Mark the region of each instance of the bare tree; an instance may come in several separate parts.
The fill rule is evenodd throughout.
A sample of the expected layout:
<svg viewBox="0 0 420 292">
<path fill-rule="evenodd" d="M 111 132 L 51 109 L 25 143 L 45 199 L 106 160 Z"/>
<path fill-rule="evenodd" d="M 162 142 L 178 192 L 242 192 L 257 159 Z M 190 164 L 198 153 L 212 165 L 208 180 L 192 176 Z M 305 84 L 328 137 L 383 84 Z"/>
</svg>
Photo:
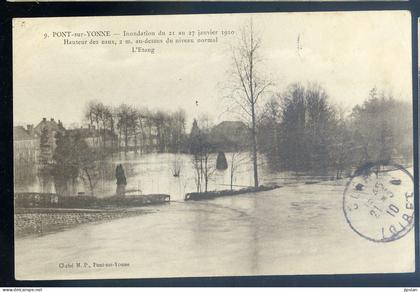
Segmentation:
<svg viewBox="0 0 420 292">
<path fill-rule="evenodd" d="M 101 102 L 97 101 L 90 101 L 87 106 L 85 112 L 85 117 L 89 122 L 91 129 L 95 129 L 94 133 L 95 135 L 97 130 L 98 134 L 100 132 L 104 106 Z M 100 147 L 99 135 L 96 136 L 96 142 L 95 140 L 96 147 Z"/>
<path fill-rule="evenodd" d="M 239 167 L 250 157 L 245 156 L 242 152 L 241 153 L 237 147 L 232 153 L 230 159 L 230 189 L 233 190 L 234 183 L 236 176 L 239 171 Z"/>
<path fill-rule="evenodd" d="M 111 140 L 111 149 L 113 145 L 113 143 L 112 138 L 113 140 L 114 126 L 114 119 L 111 107 L 107 105 L 105 105 L 102 110 L 103 110 L 102 115 L 102 122 L 103 126 L 102 133 L 103 147 L 105 151 L 107 147 L 107 136 L 109 136 Z"/>
<path fill-rule="evenodd" d="M 257 113 L 257 109 L 263 95 L 272 84 L 263 78 L 258 66 L 261 62 L 259 55 L 261 44 L 261 40 L 254 30 L 252 19 L 248 25 L 242 29 L 240 37 L 236 46 L 232 48 L 233 62 L 233 90 L 228 97 L 232 103 L 232 109 L 236 108 L 240 113 L 241 117 L 247 121 L 250 127 L 252 146 L 252 150 L 254 181 L 254 186 L 258 188 L 258 161 L 257 153 L 258 149 L 257 144 L 257 124 L 258 120 Z"/>
<path fill-rule="evenodd" d="M 201 191 L 207 192 L 209 183 L 211 178 L 216 171 L 214 154 L 212 151 L 212 146 L 208 142 L 203 140 L 200 144 L 199 152 L 194 154 L 192 160 L 194 170 L 196 174 L 195 180 L 197 188 L 197 192 L 203 192 Z"/>
<path fill-rule="evenodd" d="M 124 136 L 124 152 L 127 153 L 128 149 L 129 135 L 132 128 L 132 121 L 133 121 L 132 117 L 134 114 L 134 112 L 131 106 L 124 104 L 122 104 L 118 107 L 117 112 L 117 126 L 119 130 L 119 147 L 122 139 L 122 136 Z"/>
<path fill-rule="evenodd" d="M 92 132 L 96 138 L 94 143 L 98 149 L 102 146 L 103 154 L 107 149 L 107 139 L 108 135 L 113 140 L 114 126 L 115 126 L 114 119 L 113 111 L 111 107 L 103 104 L 102 102 L 96 101 L 90 101 L 87 105 L 85 111 L 85 119 L 89 122 Z M 113 147 L 113 141 L 111 141 L 112 145 Z"/>
<path fill-rule="evenodd" d="M 170 112 L 162 110 L 151 111 L 146 108 L 136 108 L 135 106 L 123 103 L 116 107 L 106 105 L 101 102 L 92 100 L 85 106 L 84 118 L 90 126 L 90 135 L 92 135 L 92 146 L 99 150 L 101 147 L 103 155 L 108 153 L 104 150 L 110 150 L 115 151 L 117 147 L 119 153 L 124 146 L 124 153 L 133 150 L 136 154 L 140 148 L 140 152 L 147 151 L 170 152 L 178 153 L 184 150 L 187 137 L 185 130 L 186 116 L 185 111 L 180 109 L 175 112 Z"/>
<path fill-rule="evenodd" d="M 199 128 L 197 121 L 194 122 L 194 126 L 196 130 L 193 133 L 190 138 L 192 142 L 191 148 L 190 150 L 193 155 L 192 159 L 192 163 L 195 173 L 195 181 L 197 189 L 197 192 L 202 192 L 204 187 L 204 192 L 208 192 L 208 185 L 210 180 L 212 176 L 216 170 L 215 163 L 214 150 L 214 146 L 210 143 L 209 138 L 209 128 L 205 126 L 209 124 L 208 118 L 204 118 L 203 128 Z"/>
<path fill-rule="evenodd" d="M 172 114 L 172 140 L 171 144 L 172 144 L 171 148 L 175 153 L 179 153 L 182 147 L 183 140 L 185 139 L 186 135 L 185 131 L 186 115 L 184 110 L 179 109 L 179 110 Z"/>
<path fill-rule="evenodd" d="M 128 121 L 130 133 L 134 140 L 134 152 L 137 153 L 138 151 L 138 138 L 140 126 L 140 116 L 138 108 L 132 107 L 128 114 Z"/>
</svg>

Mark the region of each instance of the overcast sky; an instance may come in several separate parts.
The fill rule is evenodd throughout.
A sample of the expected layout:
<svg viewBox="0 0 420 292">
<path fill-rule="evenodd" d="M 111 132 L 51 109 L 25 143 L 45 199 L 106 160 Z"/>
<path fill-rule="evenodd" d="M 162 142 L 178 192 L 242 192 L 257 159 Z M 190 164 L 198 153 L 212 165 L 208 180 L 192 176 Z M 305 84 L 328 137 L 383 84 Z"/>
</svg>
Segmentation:
<svg viewBox="0 0 420 292">
<path fill-rule="evenodd" d="M 231 118 L 220 114 L 223 110 L 221 103 L 222 87 L 228 77 L 231 61 L 230 46 L 235 38 L 219 38 L 218 44 L 198 45 L 156 45 L 156 54 L 132 53 L 128 46 L 96 47 L 62 46 L 63 39 L 43 38 L 44 33 L 50 34 L 54 31 L 110 30 L 114 32 L 146 30 L 237 30 L 249 20 L 250 14 L 222 14 L 214 15 L 143 16 L 21 19 L 15 21 L 13 33 L 14 41 L 14 123 L 38 123 L 42 117 L 60 119 L 66 124 L 82 122 L 84 106 L 90 100 L 99 100 L 106 104 L 117 105 L 121 102 L 151 109 L 175 110 L 180 107 L 186 110 L 189 121 L 200 113 L 208 112 L 215 122 Z M 333 102 L 348 109 L 364 100 L 373 86 L 392 92 L 397 99 L 411 101 L 411 33 L 410 14 L 406 12 L 379 12 L 284 13 L 252 14 L 253 23 L 263 38 L 260 53 L 264 60 L 260 68 L 276 85 L 276 90 L 281 91 L 292 82 L 318 82 L 325 88 Z M 199 107 L 194 106 L 197 99 Z"/>
</svg>

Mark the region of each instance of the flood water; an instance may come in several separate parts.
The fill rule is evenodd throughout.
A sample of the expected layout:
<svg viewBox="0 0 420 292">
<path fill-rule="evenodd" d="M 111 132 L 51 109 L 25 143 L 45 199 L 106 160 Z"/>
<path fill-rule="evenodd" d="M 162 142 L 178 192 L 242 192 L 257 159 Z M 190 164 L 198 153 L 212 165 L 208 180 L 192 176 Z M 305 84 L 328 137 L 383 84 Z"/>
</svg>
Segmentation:
<svg viewBox="0 0 420 292">
<path fill-rule="evenodd" d="M 260 173 L 263 183 L 278 183 L 284 187 L 275 190 L 197 202 L 183 201 L 185 192 L 195 191 L 194 173 L 191 164 L 191 158 L 187 155 L 181 156 L 181 172 L 179 178 L 173 177 L 171 168 L 174 158 L 174 154 L 151 154 L 110 159 L 107 163 L 112 171 L 109 178 L 102 180 L 98 186 L 104 196 L 115 193 L 114 166 L 122 162 L 127 174 L 127 189 L 139 188 L 144 193 L 170 193 L 173 201 L 164 205 L 143 207 L 148 214 L 102 222 L 85 224 L 66 230 L 46 235 L 15 238 L 16 279 L 84 279 L 214 276 L 296 274 L 331 274 L 354 273 L 411 272 L 414 268 L 414 230 L 400 239 L 387 243 L 375 243 L 359 236 L 348 226 L 342 209 L 343 197 L 346 180 L 322 181 L 316 184 L 306 184 L 301 181 L 315 178 L 302 177 L 298 179 L 288 173 L 270 173 L 262 163 Z M 234 185 L 252 185 L 252 171 L 250 164 L 242 163 Z M 226 189 L 230 183 L 229 171 L 215 173 L 209 189 Z M 34 179 L 31 184 L 20 184 L 20 189 L 41 187 Z"/>
<path fill-rule="evenodd" d="M 146 207 L 152 213 L 113 221 L 80 225 L 75 228 L 52 234 L 15 239 L 16 279 L 127 278 L 171 277 L 294 274 L 410 272 L 414 269 L 414 231 L 402 238 L 388 243 L 375 243 L 360 237 L 348 225 L 342 212 L 342 198 L 345 180 L 308 185 L 293 184 L 271 191 L 198 202 L 172 202 L 166 205 Z M 111 267 L 95 267 L 95 264 L 109 264 Z M 66 264 L 73 264 L 74 268 L 59 268 Z M 129 266 L 114 267 L 115 262 Z M 76 268 L 76 263 L 81 263 L 82 267 Z"/>
<path fill-rule="evenodd" d="M 140 154 L 130 153 L 115 154 L 100 163 L 101 171 L 99 176 L 94 178 L 94 195 L 99 197 L 115 195 L 116 189 L 115 169 L 118 164 L 122 164 L 127 178 L 126 190 L 141 190 L 133 194 L 170 194 L 173 201 L 183 201 L 186 193 L 197 191 L 196 176 L 192 161 L 192 156 L 187 154 L 158 153 Z M 41 177 L 37 172 L 35 167 L 26 166 L 16 170 L 15 192 L 56 192 L 52 177 Z M 253 185 L 253 178 L 252 165 L 249 153 L 236 154 L 236 163 L 233 181 L 233 188 L 241 188 Z M 216 160 L 216 155 L 211 156 L 210 167 L 215 172 L 210 176 L 208 190 L 215 190 L 230 189 L 231 180 L 230 173 L 231 169 L 232 153 L 227 153 L 226 157 L 228 164 L 228 169 L 221 171 L 215 170 Z M 260 183 L 272 182 L 273 178 L 279 175 L 290 180 L 296 179 L 287 173 L 277 174 L 272 174 L 261 155 L 259 163 L 260 177 L 264 178 Z M 65 195 L 75 195 L 79 192 L 89 194 L 88 185 L 83 184 L 82 179 L 77 179 L 69 189 L 73 191 Z M 178 177 L 173 177 L 174 165 L 179 166 L 180 172 Z"/>
</svg>

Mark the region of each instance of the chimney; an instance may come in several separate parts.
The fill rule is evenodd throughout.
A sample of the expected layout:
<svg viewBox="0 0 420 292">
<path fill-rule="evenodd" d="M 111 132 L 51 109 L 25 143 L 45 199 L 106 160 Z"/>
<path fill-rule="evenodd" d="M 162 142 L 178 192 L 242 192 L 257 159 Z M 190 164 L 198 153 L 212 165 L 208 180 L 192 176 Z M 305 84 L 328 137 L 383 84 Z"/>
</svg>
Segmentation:
<svg viewBox="0 0 420 292">
<path fill-rule="evenodd" d="M 51 118 L 50 121 L 53 122 L 54 122 L 54 118 Z"/>
<path fill-rule="evenodd" d="M 30 136 L 33 136 L 34 134 L 34 128 L 33 124 L 29 124 L 31 125 L 27 125 L 27 131 Z"/>
<path fill-rule="evenodd" d="M 45 122 L 46 122 L 46 118 L 44 117 L 42 121 Z"/>
</svg>

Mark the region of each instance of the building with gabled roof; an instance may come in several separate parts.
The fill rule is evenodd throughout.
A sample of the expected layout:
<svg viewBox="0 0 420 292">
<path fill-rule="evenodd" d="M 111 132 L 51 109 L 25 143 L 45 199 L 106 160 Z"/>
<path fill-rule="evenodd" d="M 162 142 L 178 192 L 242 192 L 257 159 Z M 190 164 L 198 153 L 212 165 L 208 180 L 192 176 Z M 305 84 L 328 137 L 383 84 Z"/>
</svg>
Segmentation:
<svg viewBox="0 0 420 292">
<path fill-rule="evenodd" d="M 53 159 L 53 154 L 56 147 L 56 134 L 59 133 L 64 134 L 65 130 L 60 120 L 56 121 L 52 117 L 49 121 L 44 117 L 38 124 L 34 129 L 34 132 L 39 135 L 40 139 L 40 155 L 39 160 L 41 164 L 48 164 L 52 163 Z"/>
<path fill-rule="evenodd" d="M 62 134 L 65 130 L 60 120 L 56 121 L 52 118 L 49 120 L 48 120 L 44 117 L 33 130 L 39 135 L 41 135 L 43 129 L 47 129 L 50 133 L 55 132 L 53 133 L 62 132 Z"/>
<path fill-rule="evenodd" d="M 14 153 L 14 163 L 32 163 L 36 162 L 39 154 L 40 148 L 40 138 L 38 134 L 34 130 L 33 125 L 27 125 L 26 129 L 22 126 L 15 126 L 13 129 Z"/>
<path fill-rule="evenodd" d="M 35 163 L 37 162 L 48 163 L 52 162 L 52 155 L 56 146 L 56 140 L 55 135 L 59 132 L 64 133 L 65 129 L 60 120 L 56 121 L 52 117 L 49 121 L 44 117 L 35 128 L 34 125 L 27 125 L 26 129 L 22 126 L 15 126 L 13 129 L 14 153 L 14 163 Z M 44 134 L 47 138 L 42 148 L 41 146 L 41 139 Z"/>
</svg>

